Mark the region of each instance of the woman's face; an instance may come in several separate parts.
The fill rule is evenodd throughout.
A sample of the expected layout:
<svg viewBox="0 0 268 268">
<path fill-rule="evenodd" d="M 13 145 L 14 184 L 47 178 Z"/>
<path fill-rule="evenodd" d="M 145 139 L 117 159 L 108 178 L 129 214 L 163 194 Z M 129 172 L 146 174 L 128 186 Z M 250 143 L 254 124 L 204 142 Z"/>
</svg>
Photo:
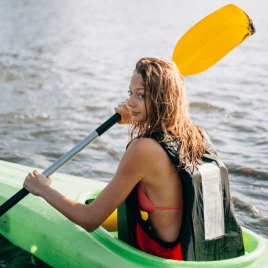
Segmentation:
<svg viewBox="0 0 268 268">
<path fill-rule="evenodd" d="M 127 104 L 130 108 L 131 120 L 135 121 L 136 122 L 141 122 L 145 121 L 146 115 L 145 98 L 144 93 L 145 95 L 145 90 L 143 84 L 142 78 L 140 74 L 136 72 L 134 72 L 131 79 L 129 89 L 129 94 L 130 96 L 128 101 Z"/>
</svg>

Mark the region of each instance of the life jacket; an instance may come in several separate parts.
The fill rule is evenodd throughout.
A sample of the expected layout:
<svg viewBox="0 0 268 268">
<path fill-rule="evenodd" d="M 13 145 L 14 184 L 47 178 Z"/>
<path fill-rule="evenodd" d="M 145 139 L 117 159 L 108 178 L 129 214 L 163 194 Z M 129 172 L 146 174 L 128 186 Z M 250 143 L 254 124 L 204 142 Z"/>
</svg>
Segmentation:
<svg viewBox="0 0 268 268">
<path fill-rule="evenodd" d="M 170 136 L 165 142 L 162 132 L 153 133 L 150 138 L 157 140 L 169 157 L 176 168 L 181 180 L 183 192 L 183 217 L 179 236 L 173 245 L 167 244 L 161 244 L 165 247 L 173 247 L 179 244 L 182 254 L 182 259 L 186 261 L 208 261 L 228 259 L 244 255 L 244 246 L 241 228 L 235 216 L 234 208 L 231 197 L 227 169 L 219 157 L 210 139 L 204 130 L 204 141 L 207 147 L 207 151 L 203 157 L 202 162 L 196 167 L 190 164 L 183 168 L 179 168 L 180 162 L 178 155 L 180 147 L 179 143 Z M 136 186 L 123 203 L 118 207 L 118 238 L 134 247 L 137 247 L 137 226 L 141 227 L 144 232 L 146 232 L 149 237 L 157 242 L 162 243 L 156 235 L 148 229 L 148 221 L 143 221 L 138 207 Z"/>
</svg>

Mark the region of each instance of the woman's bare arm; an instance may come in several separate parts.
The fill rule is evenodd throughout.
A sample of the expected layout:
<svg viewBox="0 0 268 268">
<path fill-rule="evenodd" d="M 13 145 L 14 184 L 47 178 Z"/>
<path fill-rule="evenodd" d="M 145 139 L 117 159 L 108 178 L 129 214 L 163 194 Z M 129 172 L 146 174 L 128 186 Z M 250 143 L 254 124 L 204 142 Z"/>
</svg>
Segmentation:
<svg viewBox="0 0 268 268">
<path fill-rule="evenodd" d="M 145 167 L 148 160 L 148 153 L 146 150 L 146 142 L 137 140 L 133 142 L 123 156 L 116 172 L 112 180 L 103 190 L 93 202 L 89 205 L 82 204 L 75 201 L 64 196 L 52 188 L 51 189 L 49 179 L 35 171 L 27 176 L 24 183 L 24 187 L 33 194 L 43 197 L 46 201 L 70 220 L 79 225 L 88 231 L 94 231 L 125 199 L 138 182 L 142 180 L 146 171 Z"/>
</svg>

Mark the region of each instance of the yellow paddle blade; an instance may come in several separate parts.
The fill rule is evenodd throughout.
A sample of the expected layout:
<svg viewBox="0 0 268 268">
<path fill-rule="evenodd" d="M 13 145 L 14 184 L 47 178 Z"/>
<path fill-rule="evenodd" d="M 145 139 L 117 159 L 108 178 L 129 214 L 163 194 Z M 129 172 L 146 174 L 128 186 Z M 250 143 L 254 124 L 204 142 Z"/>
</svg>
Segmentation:
<svg viewBox="0 0 268 268">
<path fill-rule="evenodd" d="M 238 7 L 232 4 L 229 4 L 217 10 L 206 17 L 196 24 L 182 36 L 175 47 L 172 59 L 176 64 L 181 73 L 185 76 L 197 74 L 202 72 L 212 66 L 234 48 L 247 38 L 255 33 L 254 25 L 246 13 Z"/>
</svg>

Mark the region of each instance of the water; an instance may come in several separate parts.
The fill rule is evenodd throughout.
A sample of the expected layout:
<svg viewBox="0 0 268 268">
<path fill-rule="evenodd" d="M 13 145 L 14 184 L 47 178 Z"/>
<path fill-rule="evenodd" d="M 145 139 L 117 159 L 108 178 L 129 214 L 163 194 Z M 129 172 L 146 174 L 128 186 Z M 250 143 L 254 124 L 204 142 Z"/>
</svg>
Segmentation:
<svg viewBox="0 0 268 268">
<path fill-rule="evenodd" d="M 230 2 L 225 0 L 211 1 L 121 1 L 29 1 L 1 0 L 0 8 L 0 159 L 44 169 L 50 165 L 113 114 L 113 109 L 118 103 L 126 98 L 130 77 L 137 60 L 144 56 L 157 56 L 171 58 L 176 42 L 192 25 L 213 11 Z M 193 121 L 208 131 L 222 159 L 229 169 L 231 190 L 240 224 L 268 239 L 268 118 L 267 98 L 268 76 L 267 53 L 268 39 L 267 1 L 234 0 L 233 3 L 238 5 L 252 17 L 257 28 L 257 33 L 235 49 L 213 67 L 202 74 L 186 78 L 186 83 Z M 61 172 L 108 181 L 112 178 L 124 150 L 128 139 L 126 126 L 116 125 L 64 167 Z M 11 265 L 5 254 L 1 252 L 0 265 Z M 7 242 L 3 242 L 4 248 L 10 246 Z"/>
</svg>

